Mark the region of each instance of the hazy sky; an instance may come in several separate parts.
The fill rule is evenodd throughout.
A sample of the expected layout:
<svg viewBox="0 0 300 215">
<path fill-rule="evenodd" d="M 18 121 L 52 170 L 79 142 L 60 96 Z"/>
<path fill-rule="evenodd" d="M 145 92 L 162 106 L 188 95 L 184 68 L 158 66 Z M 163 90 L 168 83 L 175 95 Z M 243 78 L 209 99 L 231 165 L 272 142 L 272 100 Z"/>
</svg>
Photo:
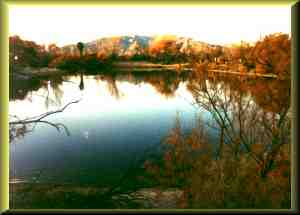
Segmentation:
<svg viewBox="0 0 300 215">
<path fill-rule="evenodd" d="M 211 43 L 222 44 L 237 42 L 242 40 L 249 41 L 256 41 L 262 36 L 276 32 L 290 33 L 291 29 L 291 21 L 290 6 L 273 6 L 265 7 L 259 6 L 253 7 L 221 7 L 187 6 L 183 7 L 143 6 L 139 7 L 135 6 L 119 7 L 121 6 L 67 7 L 10 6 L 9 11 L 9 29 L 10 35 L 18 35 L 27 40 L 32 40 L 40 44 L 44 44 L 55 43 L 60 46 L 78 42 L 79 41 L 88 42 L 105 36 L 120 35 L 147 35 L 174 34 L 180 36 L 186 36 L 198 40 Z"/>
</svg>

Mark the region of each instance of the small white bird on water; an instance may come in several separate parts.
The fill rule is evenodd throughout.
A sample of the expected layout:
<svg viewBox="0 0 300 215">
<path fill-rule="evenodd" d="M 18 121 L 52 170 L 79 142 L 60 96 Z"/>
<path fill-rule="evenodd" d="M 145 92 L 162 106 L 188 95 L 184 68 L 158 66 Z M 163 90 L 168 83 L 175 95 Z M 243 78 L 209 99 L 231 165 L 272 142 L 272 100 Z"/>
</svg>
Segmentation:
<svg viewBox="0 0 300 215">
<path fill-rule="evenodd" d="M 87 139 L 89 138 L 89 131 L 84 131 L 83 134 L 84 138 Z"/>
</svg>

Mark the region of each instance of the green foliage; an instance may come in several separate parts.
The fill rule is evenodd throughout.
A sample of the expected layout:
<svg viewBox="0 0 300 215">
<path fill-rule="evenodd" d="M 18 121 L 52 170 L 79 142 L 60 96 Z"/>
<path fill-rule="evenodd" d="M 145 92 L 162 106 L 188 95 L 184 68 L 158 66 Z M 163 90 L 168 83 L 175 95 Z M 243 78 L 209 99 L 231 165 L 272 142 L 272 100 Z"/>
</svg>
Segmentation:
<svg viewBox="0 0 300 215">
<path fill-rule="evenodd" d="M 60 62 L 57 64 L 57 68 L 74 72 L 81 70 L 83 70 L 91 72 L 100 71 L 98 70 L 109 68 L 111 64 L 113 61 L 112 59 L 109 59 L 104 62 L 97 59 L 95 55 L 91 55 L 93 56 L 85 56 L 85 57 L 80 59 L 78 58 L 68 58 L 64 59 Z"/>
<path fill-rule="evenodd" d="M 109 65 L 104 65 L 106 64 L 102 62 L 95 57 L 90 57 L 85 60 L 84 61 L 82 64 L 83 68 L 87 71 L 96 71 L 103 68 Z"/>
<path fill-rule="evenodd" d="M 76 71 L 80 70 L 81 67 L 82 69 L 82 63 L 79 59 L 71 58 L 70 59 L 66 59 L 58 64 L 57 67 L 58 68 L 64 70 L 72 71 Z"/>
<path fill-rule="evenodd" d="M 141 55 L 136 54 L 132 56 L 129 60 L 136 61 L 145 61 L 149 60 L 150 56 L 149 58 L 149 55 L 145 54 L 139 54 Z"/>
</svg>

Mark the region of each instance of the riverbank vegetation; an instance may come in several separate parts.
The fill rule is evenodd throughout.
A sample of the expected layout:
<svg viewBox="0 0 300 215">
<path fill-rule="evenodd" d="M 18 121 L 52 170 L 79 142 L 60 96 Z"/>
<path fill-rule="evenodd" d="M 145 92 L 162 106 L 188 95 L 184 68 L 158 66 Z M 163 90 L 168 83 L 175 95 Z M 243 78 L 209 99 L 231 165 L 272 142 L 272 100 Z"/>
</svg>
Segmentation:
<svg viewBox="0 0 300 215">
<path fill-rule="evenodd" d="M 209 140 L 207 131 L 203 122 L 199 121 L 198 125 L 188 134 L 183 133 L 180 125 L 180 121 L 178 118 L 174 127 L 169 134 L 165 141 L 166 149 L 164 154 L 160 160 L 149 160 L 145 162 L 145 168 L 147 172 L 159 182 L 161 187 L 171 187 L 183 190 L 183 194 L 177 203 L 177 208 L 226 209 L 243 209 L 247 208 L 266 209 L 285 208 L 287 209 L 291 207 L 291 188 L 290 181 L 291 177 L 290 168 L 290 144 L 285 144 L 279 149 L 274 157 L 274 163 L 271 168 L 265 176 L 260 175 L 262 170 L 253 157 L 240 147 L 239 143 L 229 143 L 217 146 L 214 146 Z M 264 156 L 264 149 L 267 144 L 258 142 L 251 144 L 250 149 L 257 156 Z M 220 144 L 222 140 L 220 137 Z"/>
</svg>

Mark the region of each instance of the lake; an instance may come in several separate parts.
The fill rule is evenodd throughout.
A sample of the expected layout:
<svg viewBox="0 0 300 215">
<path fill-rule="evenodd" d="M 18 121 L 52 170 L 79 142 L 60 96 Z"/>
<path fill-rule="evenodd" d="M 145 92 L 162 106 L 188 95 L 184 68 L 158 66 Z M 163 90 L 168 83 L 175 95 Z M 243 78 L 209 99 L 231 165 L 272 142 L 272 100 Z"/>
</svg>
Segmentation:
<svg viewBox="0 0 300 215">
<path fill-rule="evenodd" d="M 189 102 L 191 96 L 187 89 L 184 81 L 180 82 L 177 89 L 173 91 L 174 95 L 170 95 L 168 89 L 165 95 L 143 80 L 130 80 L 130 76 L 118 76 L 114 78 L 98 76 L 84 76 L 84 89 L 79 90 L 80 76 L 63 77 L 68 81 L 54 82 L 60 80 L 46 80 L 43 86 L 34 91 L 30 91 L 25 97 L 20 100 L 9 101 L 9 114 L 24 118 L 39 115 L 48 111 L 60 109 L 69 102 L 80 99 L 78 103 L 70 105 L 65 111 L 47 117 L 48 121 L 64 124 L 70 132 L 70 136 L 63 130 L 59 133 L 54 127 L 41 123 L 37 124 L 32 132 L 26 134 L 11 145 L 10 154 L 11 177 L 30 181 L 42 172 L 39 181 L 47 180 L 65 183 L 99 183 L 99 178 L 104 178 L 109 174 L 117 174 L 129 165 L 131 161 L 149 147 L 160 142 L 172 127 L 177 113 L 179 113 L 185 129 L 189 129 L 192 125 L 196 112 L 194 107 Z"/>
<path fill-rule="evenodd" d="M 40 80 L 24 81 L 14 81 L 10 91 L 9 112 L 11 119 L 25 119 L 51 111 L 59 110 L 72 101 L 79 101 L 68 105 L 64 111 L 47 116 L 44 123 L 27 124 L 25 128 L 17 135 L 11 138 L 10 151 L 10 182 L 71 185 L 108 187 L 118 182 L 122 176 L 133 164 L 142 167 L 148 155 L 144 153 L 150 149 L 151 153 L 157 154 L 161 153 L 160 145 L 173 127 L 177 117 L 179 116 L 183 132 L 188 134 L 195 126 L 198 115 L 206 122 L 211 122 L 211 115 L 204 107 L 195 106 L 195 86 L 201 87 L 204 82 L 208 87 L 213 86 L 218 88 L 222 98 L 229 98 L 236 91 L 241 93 L 243 99 L 264 112 L 277 116 L 278 110 L 288 102 L 282 99 L 282 95 L 289 95 L 288 86 L 282 89 L 278 88 L 277 96 L 271 98 L 271 103 L 262 96 L 265 90 L 262 85 L 270 85 L 268 80 L 257 81 L 253 80 L 246 80 L 243 88 L 235 86 L 236 81 L 224 78 L 211 79 L 207 77 L 196 78 L 186 73 L 178 74 L 171 72 L 162 73 L 148 72 L 127 73 L 122 72 L 113 74 L 81 75 L 65 76 Z M 211 144 L 218 143 L 218 132 L 210 128 Z M 58 131 L 51 123 L 61 124 Z M 249 83 L 258 85 L 254 87 L 247 87 Z M 233 118 L 234 109 L 230 113 Z M 260 86 L 257 82 L 263 82 Z M 244 83 L 242 79 L 238 81 Z"/>
</svg>

